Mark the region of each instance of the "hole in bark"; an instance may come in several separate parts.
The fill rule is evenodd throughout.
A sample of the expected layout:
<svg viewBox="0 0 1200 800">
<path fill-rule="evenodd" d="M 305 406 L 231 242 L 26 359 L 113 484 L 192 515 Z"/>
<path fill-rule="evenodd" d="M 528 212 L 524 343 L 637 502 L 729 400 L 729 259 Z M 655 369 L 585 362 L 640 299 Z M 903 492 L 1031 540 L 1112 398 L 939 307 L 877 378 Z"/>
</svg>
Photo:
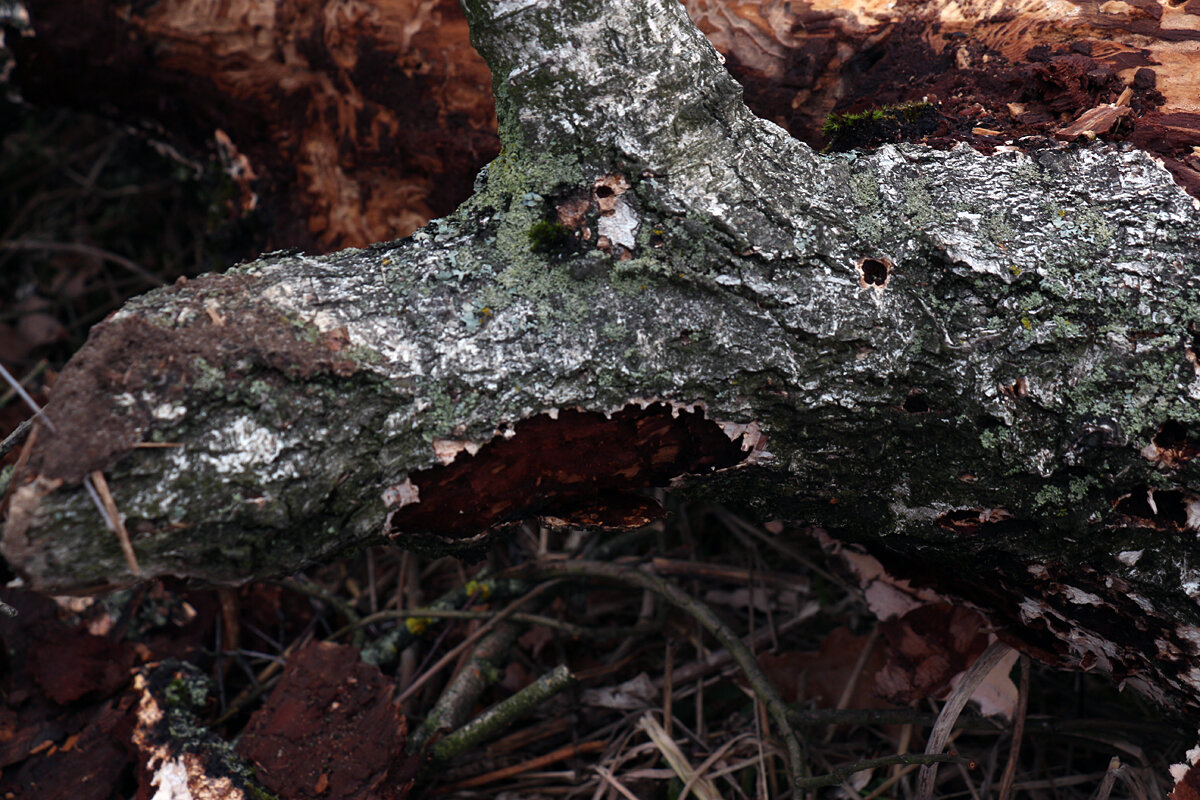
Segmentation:
<svg viewBox="0 0 1200 800">
<path fill-rule="evenodd" d="M 1021 398 L 1026 396 L 1028 391 L 1028 385 L 1025 378 L 1019 378 L 1011 384 L 1002 384 L 1000 387 L 1001 392 L 1011 398 Z"/>
<path fill-rule="evenodd" d="M 978 530 L 982 525 L 980 518 L 981 509 L 967 509 L 948 512 L 938 517 L 936 522 L 939 527 L 959 533 L 972 533 Z"/>
<path fill-rule="evenodd" d="M 1187 426 L 1177 421 L 1166 421 L 1159 429 L 1152 442 L 1161 449 L 1177 449 L 1188 443 Z"/>
<path fill-rule="evenodd" d="M 905 400 L 902 406 L 903 410 L 909 413 L 925 413 L 929 411 L 930 407 L 926 399 L 924 394 L 918 391 L 913 391 Z"/>
<path fill-rule="evenodd" d="M 574 241 L 572 230 L 560 222 L 547 220 L 539 220 L 530 227 L 527 232 L 531 250 L 538 253 L 555 254 L 563 254 Z"/>
<path fill-rule="evenodd" d="M 598 198 L 605 198 L 610 197 L 614 194 L 614 190 L 610 187 L 606 185 L 600 185 L 595 188 L 595 193 Z"/>
<path fill-rule="evenodd" d="M 1183 465 L 1200 454 L 1200 439 L 1192 435 L 1187 425 L 1178 421 L 1168 420 L 1162 424 L 1152 440 L 1154 451 L 1146 454 L 1154 460 L 1167 466 L 1176 467 Z"/>
<path fill-rule="evenodd" d="M 980 508 L 969 508 L 956 510 L 944 513 L 937 518 L 936 523 L 941 528 L 958 533 L 973 533 L 977 532 L 986 525 L 995 524 L 1012 519 L 1012 514 L 1005 508 L 984 509 Z"/>
<path fill-rule="evenodd" d="M 1181 490 L 1152 490 L 1147 485 L 1119 498 L 1114 505 L 1114 511 L 1150 523 L 1151 527 L 1165 528 L 1170 526 L 1181 530 L 1188 522 L 1187 500 Z"/>
<path fill-rule="evenodd" d="M 864 288 L 869 287 L 880 289 L 886 287 L 893 264 L 888 259 L 862 258 L 857 265 L 860 281 L 860 286 Z"/>
<path fill-rule="evenodd" d="M 636 527 L 662 514 L 660 508 L 635 490 L 665 485 L 680 475 L 707 472 L 737 464 L 749 455 L 741 449 L 742 436 L 732 441 L 717 423 L 705 418 L 701 410 L 673 412 L 668 405 L 657 403 L 644 408 L 633 404 L 611 415 L 574 410 L 561 410 L 555 419 L 543 414 L 516 423 L 510 438 L 497 437 L 481 447 L 473 457 L 462 451 L 452 463 L 414 472 L 408 478 L 419 493 L 419 500 L 392 511 L 387 527 L 389 535 L 433 534 L 454 539 L 468 539 L 494 526 L 534 517 L 549 517 L 569 523 L 599 527 Z"/>
<path fill-rule="evenodd" d="M 1095 450 L 1099 448 L 1112 446 L 1121 442 L 1123 435 L 1119 424 L 1115 419 L 1104 417 L 1089 417 L 1080 424 L 1078 435 L 1072 443 L 1072 449 L 1077 452 L 1083 452 Z"/>
</svg>

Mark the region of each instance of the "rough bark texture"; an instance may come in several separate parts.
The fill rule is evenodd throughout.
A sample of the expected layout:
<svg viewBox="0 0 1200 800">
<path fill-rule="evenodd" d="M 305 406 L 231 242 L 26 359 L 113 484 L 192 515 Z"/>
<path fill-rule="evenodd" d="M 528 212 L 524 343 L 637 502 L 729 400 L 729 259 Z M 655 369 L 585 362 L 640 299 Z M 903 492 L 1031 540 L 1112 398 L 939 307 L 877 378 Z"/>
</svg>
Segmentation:
<svg viewBox="0 0 1200 800">
<path fill-rule="evenodd" d="M 717 53 L 673 0 L 540 3 L 468 3 L 475 44 L 492 69 L 504 147 L 459 211 L 404 240 L 319 258 L 285 253 L 141 297 L 100 326 L 60 379 L 47 412 L 58 433 L 42 429 L 14 489 L 2 550 L 36 588 L 85 592 L 135 579 L 79 482 L 89 470 L 105 470 L 144 575 L 174 574 L 221 583 L 286 571 L 384 535 L 403 545 L 468 551 L 513 521 L 542 515 L 616 525 L 644 520 L 652 510 L 630 490 L 687 479 L 776 516 L 815 522 L 865 545 L 892 567 L 977 603 L 1043 659 L 1109 670 L 1160 700 L 1200 710 L 1200 573 L 1196 566 L 1200 375 L 1200 206 L 1146 153 L 1100 145 L 983 155 L 965 146 L 944 152 L 906 145 L 824 158 L 748 111 Z"/>
<path fill-rule="evenodd" d="M 257 207 L 275 244 L 324 251 L 407 235 L 433 216 L 446 214 L 467 195 L 476 169 L 495 154 L 494 116 L 486 66 L 468 45 L 466 22 L 456 0 L 382 0 L 366 3 L 234 0 L 210 4 L 153 2 L 121 5 L 99 0 L 27 0 L 31 25 L 21 32 L 17 17 L 0 18 L 14 62 L 9 79 L 32 103 L 69 105 L 144 124 L 189 154 L 219 151 L 239 186 L 241 208 Z M 1200 193 L 1200 0 L 1059 0 L 924 0 L 915 3 L 872 0 L 686 0 L 687 11 L 726 59 L 752 110 L 817 148 L 825 146 L 822 126 L 830 112 L 857 111 L 886 104 L 928 99 L 937 105 L 926 128 L 906 135 L 943 148 L 963 140 L 985 150 L 1028 135 L 1051 136 L 1093 108 L 1115 102 L 1129 87 L 1132 116 L 1111 128 L 1090 128 L 1108 139 L 1127 140 L 1163 159 L 1181 184 L 1200 197 Z"/>
</svg>

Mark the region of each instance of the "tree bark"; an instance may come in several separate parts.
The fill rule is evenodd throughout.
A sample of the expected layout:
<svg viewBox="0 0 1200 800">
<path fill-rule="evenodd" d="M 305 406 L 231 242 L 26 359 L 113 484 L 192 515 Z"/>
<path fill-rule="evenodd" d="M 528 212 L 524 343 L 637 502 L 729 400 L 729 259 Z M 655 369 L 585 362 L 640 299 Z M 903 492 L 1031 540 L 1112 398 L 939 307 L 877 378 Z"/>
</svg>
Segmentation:
<svg viewBox="0 0 1200 800">
<path fill-rule="evenodd" d="M 904 144 L 825 158 L 749 112 L 718 54 L 673 0 L 543 2 L 468 2 L 473 42 L 492 70 L 503 148 L 463 207 L 406 239 L 316 258 L 287 252 L 142 296 L 98 327 L 58 380 L 46 416 L 14 482 L 2 551 L 36 589 L 87 592 L 164 574 L 228 584 L 288 571 L 381 538 L 442 553 L 474 551 L 505 526 L 534 516 L 602 526 L 638 525 L 657 513 L 636 489 L 680 482 L 751 505 L 761 515 L 816 523 L 869 549 L 891 567 L 985 608 L 1030 651 L 1050 661 L 1100 667 L 1182 710 L 1200 710 L 1200 574 L 1197 569 L 1200 354 L 1200 206 L 1146 153 L 1104 145 L 983 155 L 965 146 L 943 152 Z M 81 482 L 101 469 L 130 536 L 140 575 L 133 572 Z"/>
</svg>

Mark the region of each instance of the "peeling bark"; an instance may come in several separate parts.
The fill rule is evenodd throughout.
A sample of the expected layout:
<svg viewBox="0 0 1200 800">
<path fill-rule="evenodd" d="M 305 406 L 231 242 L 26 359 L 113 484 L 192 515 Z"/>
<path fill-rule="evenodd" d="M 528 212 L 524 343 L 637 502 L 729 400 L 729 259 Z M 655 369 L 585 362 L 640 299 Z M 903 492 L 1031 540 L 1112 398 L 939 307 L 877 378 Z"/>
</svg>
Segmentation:
<svg viewBox="0 0 1200 800">
<path fill-rule="evenodd" d="M 1161 700 L 1200 710 L 1200 573 L 1196 566 L 1200 487 L 1194 454 L 1200 449 L 1200 206 L 1146 153 L 1103 145 L 984 155 L 964 146 L 943 152 L 904 144 L 825 158 L 749 112 L 717 53 L 673 0 L 474 3 L 467 3 L 475 44 L 492 69 L 504 147 L 463 207 L 406 239 L 320 257 L 284 253 L 137 298 L 100 326 L 62 375 L 46 412 L 57 431 L 41 430 L 13 492 L 2 552 L 38 589 L 92 591 L 135 579 L 79 482 L 90 470 L 104 469 L 144 574 L 233 583 L 290 570 L 380 538 L 442 552 L 470 551 L 510 523 L 535 516 L 629 525 L 653 512 L 632 491 L 677 482 L 750 504 L 762 514 L 811 522 L 868 548 L 889 566 L 983 607 L 1025 648 L 1052 662 L 1103 668 Z"/>
</svg>

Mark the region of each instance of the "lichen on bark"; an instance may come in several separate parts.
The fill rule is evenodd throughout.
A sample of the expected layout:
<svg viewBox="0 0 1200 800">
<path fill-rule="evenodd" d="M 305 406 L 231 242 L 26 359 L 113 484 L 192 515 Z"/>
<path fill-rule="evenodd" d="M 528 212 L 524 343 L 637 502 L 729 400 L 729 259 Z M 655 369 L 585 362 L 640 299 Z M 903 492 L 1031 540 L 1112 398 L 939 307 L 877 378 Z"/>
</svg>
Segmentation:
<svg viewBox="0 0 1200 800">
<path fill-rule="evenodd" d="M 321 257 L 273 253 L 228 273 L 144 295 L 99 328 L 65 373 L 47 411 L 60 432 L 42 431 L 14 497 L 3 550 L 36 587 L 75 591 L 131 581 L 118 547 L 77 484 L 88 469 L 105 469 L 143 571 L 228 583 L 283 572 L 383 536 L 448 552 L 483 540 L 438 519 L 461 512 L 450 498 L 496 490 L 486 473 L 520 465 L 528 476 L 517 505 L 489 505 L 489 526 L 542 515 L 608 520 L 597 504 L 643 513 L 612 498 L 654 481 L 693 481 L 774 514 L 824 525 L 991 611 L 1001 623 L 1026 624 L 1026 646 L 1064 664 L 1085 660 L 1200 708 L 1200 680 L 1187 663 L 1200 649 L 1199 578 L 1191 572 L 1200 517 L 1194 447 L 1200 438 L 1198 206 L 1144 153 L 1102 146 L 982 155 L 963 146 L 945 153 L 906 145 L 824 158 L 746 110 L 718 55 L 671 0 L 539 3 L 468 2 L 475 45 L 492 66 L 504 147 L 461 209 L 404 240 Z M 557 471 L 593 494 L 537 474 L 576 441 L 582 473 Z M 627 424 L 617 444 L 583 434 L 599 417 Z M 440 466 L 465 464 L 451 489 L 429 477 Z M 547 224 L 570 232 L 546 247 L 535 233 Z M 1136 613 L 1140 628 L 1123 634 L 1114 626 Z M 689 457 L 671 431 L 688 430 Z M 529 429 L 560 436 L 523 438 Z"/>
</svg>

